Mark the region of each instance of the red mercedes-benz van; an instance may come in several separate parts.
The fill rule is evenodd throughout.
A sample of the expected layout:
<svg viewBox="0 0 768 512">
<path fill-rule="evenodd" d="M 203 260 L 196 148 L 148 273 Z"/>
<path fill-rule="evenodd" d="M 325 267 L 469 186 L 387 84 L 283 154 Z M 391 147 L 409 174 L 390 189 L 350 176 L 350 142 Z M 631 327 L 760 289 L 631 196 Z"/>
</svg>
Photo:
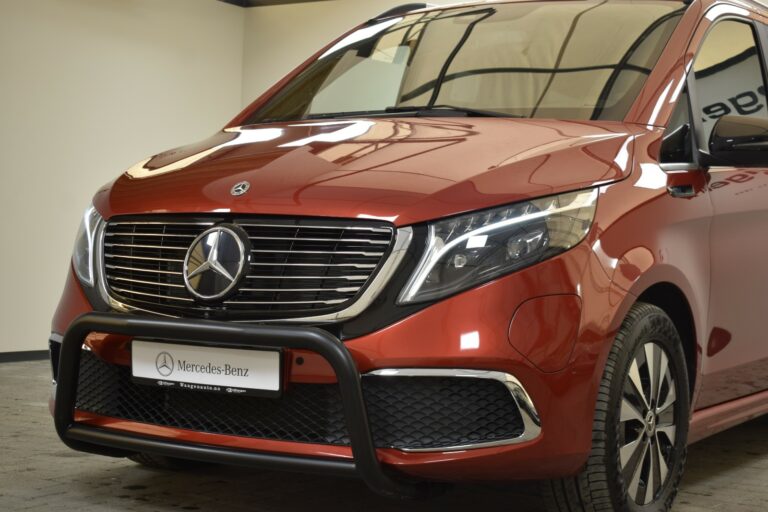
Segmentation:
<svg viewBox="0 0 768 512">
<path fill-rule="evenodd" d="M 552 510 L 669 510 L 682 476 L 687 444 L 768 411 L 768 336 L 761 317 L 768 309 L 768 123 L 766 77 L 768 19 L 752 1 L 556 1 L 478 2 L 442 8 L 411 4 L 373 19 L 323 49 L 209 139 L 146 159 L 97 192 L 83 219 L 66 287 L 53 323 L 50 346 L 55 379 L 54 418 L 61 440 L 78 450 L 170 466 L 193 460 L 356 475 L 381 494 L 416 497 L 448 482 L 541 479 Z"/>
</svg>

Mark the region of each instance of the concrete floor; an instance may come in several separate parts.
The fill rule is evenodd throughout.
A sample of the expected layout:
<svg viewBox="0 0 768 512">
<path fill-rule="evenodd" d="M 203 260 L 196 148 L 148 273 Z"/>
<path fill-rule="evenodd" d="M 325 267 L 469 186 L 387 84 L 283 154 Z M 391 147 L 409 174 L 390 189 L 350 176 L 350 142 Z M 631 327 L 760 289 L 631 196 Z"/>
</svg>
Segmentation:
<svg viewBox="0 0 768 512">
<path fill-rule="evenodd" d="M 381 500 L 356 481 L 220 467 L 211 467 L 183 473 L 172 473 L 144 469 L 130 462 L 77 453 L 66 448 L 56 438 L 47 408 L 49 374 L 46 362 L 0 364 L 0 511 L 47 511 L 51 510 L 104 511 L 194 511 L 229 512 L 358 511 L 381 512 L 495 510 L 533 512 L 541 509 L 535 487 L 523 485 L 509 486 L 463 486 L 438 499 L 415 503 L 394 503 Z M 674 512 L 715 511 L 740 512 L 762 512 L 768 510 L 768 417 L 764 417 L 693 446 L 690 453 L 688 470 Z"/>
</svg>

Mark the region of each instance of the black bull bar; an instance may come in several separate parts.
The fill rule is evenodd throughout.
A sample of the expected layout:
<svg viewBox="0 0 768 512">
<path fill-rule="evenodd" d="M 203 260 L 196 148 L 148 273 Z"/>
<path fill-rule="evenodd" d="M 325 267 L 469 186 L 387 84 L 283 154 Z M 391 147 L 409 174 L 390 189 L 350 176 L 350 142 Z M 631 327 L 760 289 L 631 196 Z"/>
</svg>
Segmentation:
<svg viewBox="0 0 768 512">
<path fill-rule="evenodd" d="M 55 398 L 54 421 L 58 435 L 65 444 L 74 450 L 116 457 L 123 457 L 142 452 L 177 458 L 269 469 L 360 477 L 374 492 L 391 497 L 416 497 L 433 492 L 435 484 L 408 482 L 389 473 L 379 461 L 373 440 L 363 397 L 360 374 L 350 353 L 339 339 L 324 330 L 312 327 L 292 327 L 240 324 L 210 321 L 170 319 L 106 313 L 87 313 L 76 319 L 64 335 L 61 347 Z M 218 346 L 231 348 L 300 349 L 317 353 L 326 359 L 333 369 L 338 380 L 353 458 L 349 460 L 264 453 L 188 443 L 115 431 L 77 423 L 74 419 L 81 349 L 86 337 L 93 332 L 154 339 L 195 345 Z"/>
</svg>

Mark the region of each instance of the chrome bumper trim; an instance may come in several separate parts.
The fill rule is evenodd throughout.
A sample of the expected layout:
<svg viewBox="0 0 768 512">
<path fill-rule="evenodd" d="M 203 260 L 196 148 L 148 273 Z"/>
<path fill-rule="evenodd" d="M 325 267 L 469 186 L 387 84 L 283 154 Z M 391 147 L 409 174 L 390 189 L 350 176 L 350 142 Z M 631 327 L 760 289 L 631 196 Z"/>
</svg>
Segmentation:
<svg viewBox="0 0 768 512">
<path fill-rule="evenodd" d="M 518 444 L 533 440 L 539 437 L 541 433 L 541 423 L 539 415 L 528 393 L 518 379 L 512 375 L 505 372 L 461 369 L 421 368 L 405 368 L 399 369 L 393 368 L 373 371 L 363 375 L 387 377 L 452 377 L 496 380 L 505 385 L 516 404 L 523 420 L 524 430 L 520 436 L 502 440 L 436 448 L 420 448 L 416 449 L 400 448 L 400 451 L 411 453 L 426 453 L 462 451 Z"/>
</svg>

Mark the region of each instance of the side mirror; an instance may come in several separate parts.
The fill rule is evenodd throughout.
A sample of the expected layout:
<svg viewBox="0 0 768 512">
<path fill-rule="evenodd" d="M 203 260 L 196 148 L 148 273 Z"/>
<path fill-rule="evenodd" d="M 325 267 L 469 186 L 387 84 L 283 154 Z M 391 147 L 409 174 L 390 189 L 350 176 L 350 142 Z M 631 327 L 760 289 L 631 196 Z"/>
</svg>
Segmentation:
<svg viewBox="0 0 768 512">
<path fill-rule="evenodd" d="M 740 116 L 723 116 L 717 120 L 710 137 L 709 146 L 709 156 L 706 163 L 712 165 L 755 167 L 768 167 L 768 119 L 763 118 Z"/>
</svg>

